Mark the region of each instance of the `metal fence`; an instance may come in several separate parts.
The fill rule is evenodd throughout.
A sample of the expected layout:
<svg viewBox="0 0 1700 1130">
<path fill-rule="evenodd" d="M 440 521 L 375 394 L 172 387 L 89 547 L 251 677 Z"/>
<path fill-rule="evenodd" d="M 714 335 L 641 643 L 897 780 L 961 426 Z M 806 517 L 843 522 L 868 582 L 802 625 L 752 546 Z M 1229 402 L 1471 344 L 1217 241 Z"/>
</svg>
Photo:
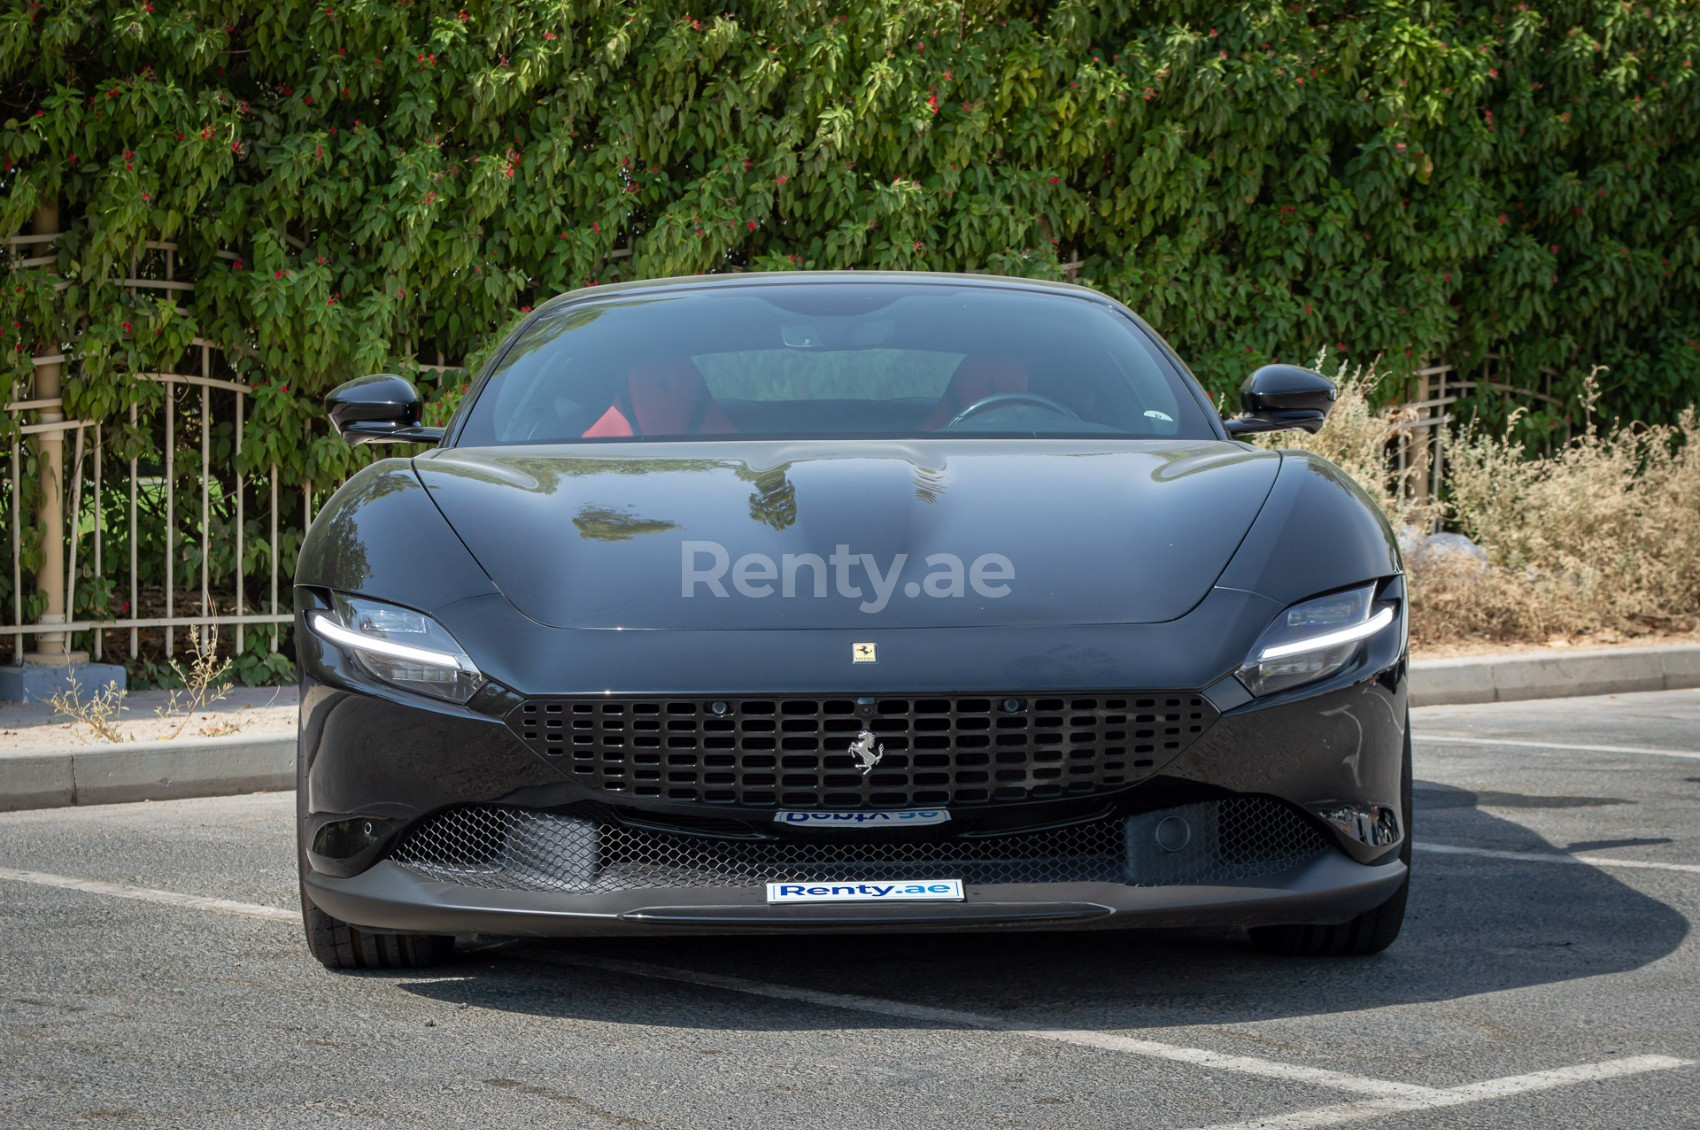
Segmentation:
<svg viewBox="0 0 1700 1130">
<path fill-rule="evenodd" d="M 1498 357 L 1488 356 L 1481 370 L 1471 378 L 1462 377 L 1451 365 L 1436 364 L 1412 372 L 1410 392 L 1400 405 L 1413 415 L 1399 425 L 1401 436 L 1393 451 L 1399 482 L 1407 482 L 1406 469 L 1421 461 L 1428 471 L 1426 481 L 1410 484 L 1429 497 L 1439 496 L 1444 482 L 1448 429 L 1455 405 L 1474 400 L 1477 393 L 1490 390 L 1497 395 L 1513 397 L 1521 404 L 1543 403 L 1562 412 L 1566 421 L 1557 438 L 1560 445 L 1569 441 L 1571 430 L 1567 415 L 1575 404 L 1552 394 L 1551 386 L 1558 374 L 1548 372 L 1544 378 L 1548 387 L 1544 391 L 1505 385 L 1497 379 Z"/>
<path fill-rule="evenodd" d="M 195 338 L 182 371 L 136 373 L 135 379 L 154 383 L 163 390 L 156 407 L 129 407 L 127 421 L 65 419 L 58 390 L 61 368 L 75 360 L 57 352 L 33 357 L 38 395 L 5 404 L 11 421 L 4 531 L 10 559 L 10 596 L 0 624 L 0 642 L 8 643 L 12 662 L 24 663 L 25 640 L 34 637 L 38 656 L 66 655 L 85 638 L 93 658 L 106 658 L 110 632 L 127 633 L 127 657 L 140 656 L 145 632 L 158 631 L 164 658 L 177 654 L 180 629 L 231 628 L 238 654 L 246 649 L 248 631 L 264 629 L 272 651 L 280 648 L 282 627 L 292 621 L 286 583 L 293 564 L 280 559 L 280 533 L 310 524 L 314 508 L 314 484 L 301 486 L 299 508 L 280 495 L 275 465 L 263 476 L 237 470 L 251 386 L 234 377 L 214 343 Z M 138 262 L 120 284 L 132 292 L 192 293 L 195 284 L 178 278 L 175 244 L 147 243 L 147 265 Z M 8 249 L 14 268 L 51 266 L 55 256 L 45 254 L 55 233 L 12 236 Z M 117 615 L 77 617 L 79 583 L 99 583 L 122 604 Z M 228 466 L 215 466 L 211 441 L 221 421 L 228 425 L 234 448 Z M 40 528 L 41 564 L 27 579 L 22 563 L 26 530 Z M 116 455 L 106 442 L 115 426 L 128 425 L 130 457 Z M 215 548 L 234 562 L 218 592 L 212 570 Z M 192 465 L 199 495 L 184 498 L 178 486 L 184 461 Z M 263 515 L 267 535 L 258 546 L 248 542 L 248 522 Z M 26 614 L 26 592 L 33 592 L 49 606 L 32 620 Z M 179 549 L 187 544 L 199 566 L 186 575 L 179 567 Z M 265 558 L 258 578 L 251 578 L 246 562 L 256 549 Z M 33 445 L 35 479 L 26 482 L 26 444 Z"/>
</svg>

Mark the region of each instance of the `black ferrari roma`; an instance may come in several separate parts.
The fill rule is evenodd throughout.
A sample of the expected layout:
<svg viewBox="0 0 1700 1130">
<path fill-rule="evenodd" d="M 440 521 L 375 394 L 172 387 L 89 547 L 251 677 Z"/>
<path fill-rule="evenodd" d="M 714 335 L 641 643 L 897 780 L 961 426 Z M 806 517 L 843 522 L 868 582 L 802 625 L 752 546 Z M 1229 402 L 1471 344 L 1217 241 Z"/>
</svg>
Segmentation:
<svg viewBox="0 0 1700 1130">
<path fill-rule="evenodd" d="M 1237 926 L 1262 948 L 1301 954 L 1373 954 L 1393 941 L 1404 917 L 1410 850 L 1406 597 L 1396 540 L 1378 509 L 1339 468 L 1309 453 L 1255 448 L 1245 434 L 1321 426 L 1336 390 L 1318 374 L 1279 364 L 1252 372 L 1241 390 L 1243 414 L 1224 421 L 1180 359 L 1132 312 L 1094 290 L 1015 279 L 900 273 L 788 273 L 655 281 L 581 290 L 540 305 L 494 352 L 446 429 L 422 428 L 419 394 L 400 376 L 366 376 L 330 394 L 329 415 L 347 441 L 430 444 L 422 455 L 377 461 L 351 478 L 317 516 L 303 546 L 294 588 L 300 669 L 299 832 L 302 903 L 310 952 L 328 966 L 417 966 L 447 957 L 456 937 Z"/>
</svg>

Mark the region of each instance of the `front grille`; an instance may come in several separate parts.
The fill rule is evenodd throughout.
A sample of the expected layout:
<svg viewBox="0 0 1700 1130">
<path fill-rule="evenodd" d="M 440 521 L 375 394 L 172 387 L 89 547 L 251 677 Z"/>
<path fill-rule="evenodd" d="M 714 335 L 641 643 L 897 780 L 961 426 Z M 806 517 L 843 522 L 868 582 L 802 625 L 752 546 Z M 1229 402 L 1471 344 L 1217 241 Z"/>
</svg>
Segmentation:
<svg viewBox="0 0 1700 1130">
<path fill-rule="evenodd" d="M 1137 695 L 708 699 L 559 699 L 525 701 L 508 716 L 509 727 L 535 752 L 563 763 L 576 782 L 607 793 L 676 802 L 790 809 L 968 806 L 1074 797 L 1109 791 L 1142 780 L 1192 743 L 1218 716 L 1204 697 L 1181 693 L 1144 693 Z M 863 729 L 871 730 L 884 755 L 864 777 L 850 748 Z"/>
<path fill-rule="evenodd" d="M 392 860 L 426 879 L 497 889 L 591 893 L 665 887 L 746 887 L 772 882 L 847 882 L 956 878 L 970 884 L 1096 882 L 1149 886 L 1232 882 L 1283 871 L 1327 851 L 1324 834 L 1292 808 L 1268 798 L 1232 798 L 1139 815 L 1001 836 L 930 841 L 880 839 L 786 840 L 727 840 L 680 834 L 516 808 L 465 807 L 446 810 L 414 829 L 391 855 Z M 1158 824 L 1180 818 L 1190 831 L 1185 844 L 1172 851 L 1158 844 Z"/>
</svg>

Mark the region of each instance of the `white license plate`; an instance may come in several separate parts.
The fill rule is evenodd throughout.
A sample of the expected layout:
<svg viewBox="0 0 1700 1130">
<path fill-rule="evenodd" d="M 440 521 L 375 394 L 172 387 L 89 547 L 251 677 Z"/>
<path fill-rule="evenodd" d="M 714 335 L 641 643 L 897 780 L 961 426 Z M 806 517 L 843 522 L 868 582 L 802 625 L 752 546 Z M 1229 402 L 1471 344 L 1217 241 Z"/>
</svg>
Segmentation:
<svg viewBox="0 0 1700 1130">
<path fill-rule="evenodd" d="M 964 895 L 961 881 L 931 879 L 849 883 L 792 883 L 780 882 L 767 884 L 767 900 L 769 904 L 783 904 L 837 902 L 958 901 L 964 901 Z"/>
<path fill-rule="evenodd" d="M 778 811 L 773 819 L 776 824 L 794 827 L 829 828 L 843 828 L 908 827 L 943 824 L 950 820 L 949 811 L 941 810 L 889 810 L 830 812 L 808 811 Z"/>
</svg>

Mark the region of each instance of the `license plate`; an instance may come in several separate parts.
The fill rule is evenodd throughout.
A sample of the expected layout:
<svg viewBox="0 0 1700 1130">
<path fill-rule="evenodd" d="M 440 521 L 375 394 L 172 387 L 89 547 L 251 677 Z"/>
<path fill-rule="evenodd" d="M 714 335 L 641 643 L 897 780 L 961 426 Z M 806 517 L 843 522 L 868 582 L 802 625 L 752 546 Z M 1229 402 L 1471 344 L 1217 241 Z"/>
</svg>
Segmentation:
<svg viewBox="0 0 1700 1130">
<path fill-rule="evenodd" d="M 808 811 L 778 811 L 773 820 L 777 824 L 793 827 L 834 828 L 910 827 L 942 824 L 950 821 L 949 811 L 941 810 L 893 810 L 830 812 Z"/>
<path fill-rule="evenodd" d="M 964 901 L 962 881 L 933 879 L 850 883 L 790 883 L 780 882 L 767 884 L 767 902 L 774 905 L 804 903 L 843 902 Z"/>
</svg>

